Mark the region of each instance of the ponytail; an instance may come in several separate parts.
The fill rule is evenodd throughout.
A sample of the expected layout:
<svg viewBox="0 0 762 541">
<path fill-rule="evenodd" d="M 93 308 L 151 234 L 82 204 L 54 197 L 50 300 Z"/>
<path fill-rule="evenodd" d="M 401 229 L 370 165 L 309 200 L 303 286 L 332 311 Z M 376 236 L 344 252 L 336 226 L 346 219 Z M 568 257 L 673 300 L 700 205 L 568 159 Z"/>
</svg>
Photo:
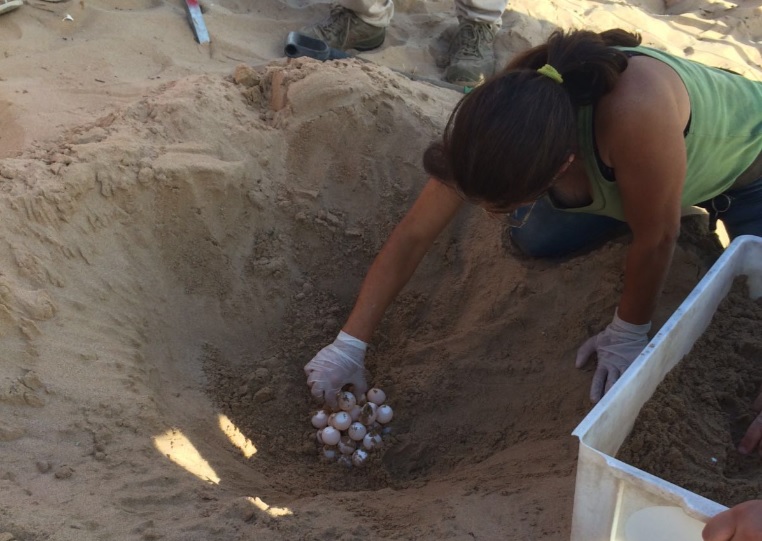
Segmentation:
<svg viewBox="0 0 762 541">
<path fill-rule="evenodd" d="M 594 103 L 602 96 L 611 91 L 627 64 L 627 56 L 613 46 L 637 46 L 641 41 L 640 36 L 619 29 L 599 33 L 588 31 L 554 32 L 545 43 L 519 54 L 502 71 L 462 98 L 449 118 L 442 140 L 431 145 L 424 154 L 424 167 L 429 174 L 452 186 L 468 199 L 498 206 L 510 206 L 534 200 L 547 190 L 554 176 L 576 148 L 577 134 L 577 108 Z"/>
<path fill-rule="evenodd" d="M 523 69 L 537 70 L 546 64 L 551 65 L 563 78 L 565 87 L 573 104 L 577 106 L 591 104 L 612 89 L 618 78 L 627 65 L 627 56 L 613 46 L 635 47 L 641 43 L 641 36 L 619 29 L 613 29 L 599 33 L 583 30 L 567 32 L 555 31 L 544 44 L 537 46 L 518 55 L 503 69 L 503 74 Z"/>
</svg>

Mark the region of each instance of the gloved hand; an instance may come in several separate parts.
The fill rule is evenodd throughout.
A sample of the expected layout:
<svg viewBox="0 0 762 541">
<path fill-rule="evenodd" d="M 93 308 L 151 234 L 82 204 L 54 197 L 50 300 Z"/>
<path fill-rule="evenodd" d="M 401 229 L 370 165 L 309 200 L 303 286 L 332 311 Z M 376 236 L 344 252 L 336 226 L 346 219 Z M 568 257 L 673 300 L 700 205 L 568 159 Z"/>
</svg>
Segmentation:
<svg viewBox="0 0 762 541">
<path fill-rule="evenodd" d="M 354 385 L 353 392 L 358 395 L 366 392 L 367 388 L 364 366 L 364 358 L 367 347 L 366 343 L 346 333 L 341 331 L 333 343 L 325 347 L 309 362 L 305 365 L 304 370 L 307 377 L 307 383 L 310 387 L 312 396 L 319 400 L 323 400 L 332 409 L 337 410 L 337 394 L 345 385 L 350 384 Z"/>
<path fill-rule="evenodd" d="M 590 392 L 590 398 L 593 403 L 597 403 L 614 384 L 646 346 L 650 342 L 647 334 L 651 327 L 651 323 L 640 325 L 631 324 L 621 320 L 616 312 L 612 322 L 603 331 L 587 340 L 578 350 L 575 364 L 578 369 L 585 366 L 593 353 L 597 353 L 598 364 L 594 374 Z"/>
</svg>

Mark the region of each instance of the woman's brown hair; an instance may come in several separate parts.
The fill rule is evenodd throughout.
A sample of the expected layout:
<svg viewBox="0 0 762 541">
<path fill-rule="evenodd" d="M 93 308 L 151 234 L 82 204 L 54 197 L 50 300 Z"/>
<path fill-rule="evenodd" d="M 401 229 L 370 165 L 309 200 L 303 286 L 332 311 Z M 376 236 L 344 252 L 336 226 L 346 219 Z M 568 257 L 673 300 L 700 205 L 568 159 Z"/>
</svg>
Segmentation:
<svg viewBox="0 0 762 541">
<path fill-rule="evenodd" d="M 476 202 L 487 202 L 496 206 L 508 206 L 534 200 L 548 189 L 553 178 L 575 148 L 577 139 L 577 109 L 581 106 L 592 104 L 612 89 L 627 64 L 627 55 L 612 46 L 635 46 L 641 43 L 640 36 L 619 29 L 598 33 L 583 30 L 554 32 L 545 43 L 519 54 L 499 73 L 461 99 L 450 116 L 442 140 L 431 145 L 424 154 L 424 169 L 432 176 L 454 187 L 467 199 Z M 549 63 L 564 79 L 561 84 L 536 70 Z"/>
</svg>

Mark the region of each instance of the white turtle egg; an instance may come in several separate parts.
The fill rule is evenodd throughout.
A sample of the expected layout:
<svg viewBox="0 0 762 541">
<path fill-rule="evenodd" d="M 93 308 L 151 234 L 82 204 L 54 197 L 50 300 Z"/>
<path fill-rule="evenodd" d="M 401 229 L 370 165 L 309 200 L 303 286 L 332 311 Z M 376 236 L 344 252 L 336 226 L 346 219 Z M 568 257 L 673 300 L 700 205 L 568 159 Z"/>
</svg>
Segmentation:
<svg viewBox="0 0 762 541">
<path fill-rule="evenodd" d="M 364 437 L 362 442 L 363 446 L 367 450 L 371 450 L 377 448 L 381 446 L 383 442 L 381 435 L 375 432 L 368 432 Z"/>
<path fill-rule="evenodd" d="M 314 428 L 320 429 L 325 427 L 328 423 L 328 415 L 325 411 L 321 410 L 313 414 L 311 421 Z"/>
<path fill-rule="evenodd" d="M 384 424 L 390 422 L 393 417 L 393 412 L 392 408 L 388 405 L 385 404 L 378 407 L 376 419 L 379 423 Z"/>
<path fill-rule="evenodd" d="M 341 411 L 332 415 L 333 419 L 331 426 L 340 431 L 346 430 L 352 422 L 351 416 L 346 411 Z"/>
<path fill-rule="evenodd" d="M 323 458 L 328 459 L 326 460 L 332 461 L 336 459 L 339 454 L 337 449 L 334 447 L 324 446 L 322 450 L 322 454 Z"/>
<path fill-rule="evenodd" d="M 354 422 L 349 426 L 348 431 L 348 435 L 352 440 L 357 441 L 361 441 L 367 433 L 367 428 L 360 422 Z"/>
<path fill-rule="evenodd" d="M 361 409 L 360 415 L 358 421 L 367 426 L 372 424 L 376 420 L 377 414 L 377 410 L 378 406 L 372 402 L 367 402 Z"/>
<path fill-rule="evenodd" d="M 361 409 L 362 409 L 360 405 L 356 404 L 355 404 L 348 413 L 349 413 L 351 418 L 353 422 L 358 420 L 360 416 Z"/>
<path fill-rule="evenodd" d="M 357 443 L 352 439 L 348 436 L 342 436 L 338 444 L 338 448 L 341 454 L 346 455 L 351 455 L 357 448 Z"/>
<path fill-rule="evenodd" d="M 328 426 L 323 429 L 322 434 L 322 439 L 324 444 L 329 445 L 336 445 L 340 441 L 341 435 L 340 431 L 333 427 Z"/>
<path fill-rule="evenodd" d="M 363 466 L 366 462 L 368 458 L 368 452 L 362 449 L 357 449 L 352 455 L 352 461 L 353 465 L 358 466 L 358 467 Z"/>
<path fill-rule="evenodd" d="M 383 404 L 386 399 L 386 395 L 384 391 L 378 388 L 373 388 L 367 391 L 367 400 L 378 405 Z"/>
<path fill-rule="evenodd" d="M 343 391 L 338 393 L 337 400 L 338 406 L 341 410 L 349 412 L 356 404 L 356 399 L 354 394 L 348 391 Z"/>
<path fill-rule="evenodd" d="M 322 437 L 323 428 L 321 428 L 317 430 L 316 435 L 316 439 L 318 443 L 319 444 L 323 445 L 324 443 Z"/>
</svg>

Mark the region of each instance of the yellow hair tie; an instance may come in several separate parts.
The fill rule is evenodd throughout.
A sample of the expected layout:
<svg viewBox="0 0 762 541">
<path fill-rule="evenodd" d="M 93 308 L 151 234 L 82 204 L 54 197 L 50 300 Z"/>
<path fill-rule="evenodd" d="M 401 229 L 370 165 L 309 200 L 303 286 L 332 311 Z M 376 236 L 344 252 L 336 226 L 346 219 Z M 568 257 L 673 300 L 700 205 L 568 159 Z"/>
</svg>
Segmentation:
<svg viewBox="0 0 762 541">
<path fill-rule="evenodd" d="M 537 68 L 537 72 L 551 79 L 559 84 L 563 84 L 563 79 L 561 75 L 554 67 L 549 64 L 545 64 L 545 65 L 538 69 Z"/>
</svg>

